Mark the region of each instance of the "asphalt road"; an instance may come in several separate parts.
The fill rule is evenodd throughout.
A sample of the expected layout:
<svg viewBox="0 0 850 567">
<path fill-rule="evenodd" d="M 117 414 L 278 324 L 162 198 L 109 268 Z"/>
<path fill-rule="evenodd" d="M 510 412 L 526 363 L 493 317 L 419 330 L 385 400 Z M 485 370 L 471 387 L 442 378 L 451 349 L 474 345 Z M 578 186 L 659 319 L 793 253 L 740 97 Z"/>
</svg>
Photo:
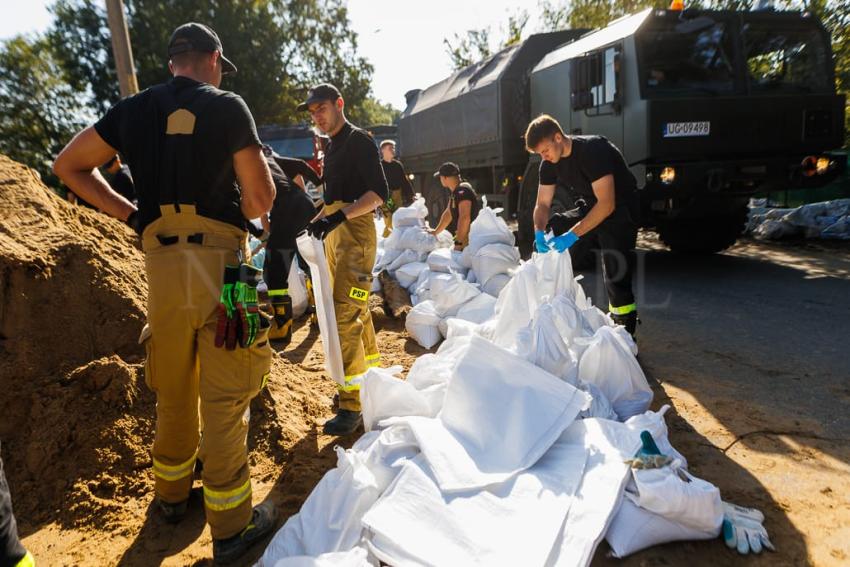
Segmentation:
<svg viewBox="0 0 850 567">
<path fill-rule="evenodd" d="M 650 237 L 642 236 L 638 254 L 639 271 L 635 287 L 642 325 L 638 329 L 641 362 L 660 380 L 670 380 L 733 391 L 740 397 L 779 415 L 804 417 L 822 426 L 822 436 L 850 438 L 850 293 L 850 244 L 785 243 L 781 244 L 745 240 L 723 254 L 704 256 L 678 255 L 666 250 Z M 600 279 L 594 271 L 586 271 L 586 286 L 599 306 L 608 304 Z"/>
</svg>

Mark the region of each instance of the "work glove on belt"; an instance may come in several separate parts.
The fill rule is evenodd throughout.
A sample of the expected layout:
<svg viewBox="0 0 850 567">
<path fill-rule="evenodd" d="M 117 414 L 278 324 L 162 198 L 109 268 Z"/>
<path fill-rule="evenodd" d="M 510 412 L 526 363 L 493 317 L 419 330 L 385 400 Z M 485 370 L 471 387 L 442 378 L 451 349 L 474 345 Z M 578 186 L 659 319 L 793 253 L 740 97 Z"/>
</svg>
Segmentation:
<svg viewBox="0 0 850 567">
<path fill-rule="evenodd" d="M 224 282 L 217 311 L 217 318 L 215 342 L 216 347 L 224 347 L 229 350 L 235 349 L 237 344 L 244 348 L 251 346 L 254 342 L 264 320 L 260 315 L 258 303 L 257 285 L 261 280 L 262 272 L 253 266 L 245 264 L 238 266 L 225 266 Z"/>
</svg>

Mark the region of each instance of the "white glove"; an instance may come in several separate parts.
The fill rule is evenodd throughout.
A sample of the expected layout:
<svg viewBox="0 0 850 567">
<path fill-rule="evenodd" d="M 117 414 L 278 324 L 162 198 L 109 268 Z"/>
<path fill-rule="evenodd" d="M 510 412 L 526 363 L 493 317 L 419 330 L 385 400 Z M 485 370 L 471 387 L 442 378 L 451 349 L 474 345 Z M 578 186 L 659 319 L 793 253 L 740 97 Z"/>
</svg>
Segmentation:
<svg viewBox="0 0 850 567">
<path fill-rule="evenodd" d="M 764 516 L 759 510 L 738 506 L 727 502 L 723 502 L 724 517 L 722 527 L 722 532 L 725 543 L 729 548 L 737 549 L 738 553 L 745 555 L 751 552 L 755 554 L 761 553 L 764 547 L 774 552 L 776 550 L 769 538 L 767 531 L 763 526 Z"/>
</svg>

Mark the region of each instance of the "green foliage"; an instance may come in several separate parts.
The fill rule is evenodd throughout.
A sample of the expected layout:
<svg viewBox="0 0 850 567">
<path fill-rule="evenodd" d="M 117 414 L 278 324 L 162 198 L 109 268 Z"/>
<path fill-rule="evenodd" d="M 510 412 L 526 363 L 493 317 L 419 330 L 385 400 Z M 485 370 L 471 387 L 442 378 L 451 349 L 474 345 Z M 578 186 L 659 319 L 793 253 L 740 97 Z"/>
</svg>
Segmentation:
<svg viewBox="0 0 850 567">
<path fill-rule="evenodd" d="M 506 23 L 500 31 L 501 38 L 494 49 L 491 43 L 491 31 L 490 27 L 469 30 L 463 34 L 454 34 L 452 40 L 444 38 L 443 43 L 450 60 L 452 69 L 458 70 L 480 61 L 507 47 L 517 44 L 523 39 L 523 34 L 528 23 L 530 16 L 526 10 L 519 10 L 509 15 Z"/>
<path fill-rule="evenodd" d="M 0 49 L 0 152 L 35 169 L 46 183 L 56 186 L 58 182 L 51 169 L 54 156 L 82 126 L 83 112 L 76 93 L 58 62 L 50 42 L 41 37 L 29 38 L 19 36 L 3 43 Z"/>
<path fill-rule="evenodd" d="M 351 121 L 360 126 L 365 127 L 380 125 L 393 124 L 397 122 L 402 112 L 388 103 L 383 103 L 371 97 L 366 99 L 363 103 L 352 112 L 347 113 Z"/>
</svg>

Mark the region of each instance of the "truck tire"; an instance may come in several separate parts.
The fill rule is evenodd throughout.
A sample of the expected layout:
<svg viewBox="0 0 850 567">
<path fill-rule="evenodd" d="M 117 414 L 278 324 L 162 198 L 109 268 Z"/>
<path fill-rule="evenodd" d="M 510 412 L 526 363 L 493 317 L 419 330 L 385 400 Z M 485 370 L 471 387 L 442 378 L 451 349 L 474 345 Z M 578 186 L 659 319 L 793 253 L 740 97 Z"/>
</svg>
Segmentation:
<svg viewBox="0 0 850 567">
<path fill-rule="evenodd" d="M 674 252 L 705 254 L 717 253 L 731 247 L 745 230 L 747 219 L 747 208 L 745 207 L 730 214 L 699 219 L 684 219 L 659 223 L 657 229 L 660 239 Z"/>
</svg>

